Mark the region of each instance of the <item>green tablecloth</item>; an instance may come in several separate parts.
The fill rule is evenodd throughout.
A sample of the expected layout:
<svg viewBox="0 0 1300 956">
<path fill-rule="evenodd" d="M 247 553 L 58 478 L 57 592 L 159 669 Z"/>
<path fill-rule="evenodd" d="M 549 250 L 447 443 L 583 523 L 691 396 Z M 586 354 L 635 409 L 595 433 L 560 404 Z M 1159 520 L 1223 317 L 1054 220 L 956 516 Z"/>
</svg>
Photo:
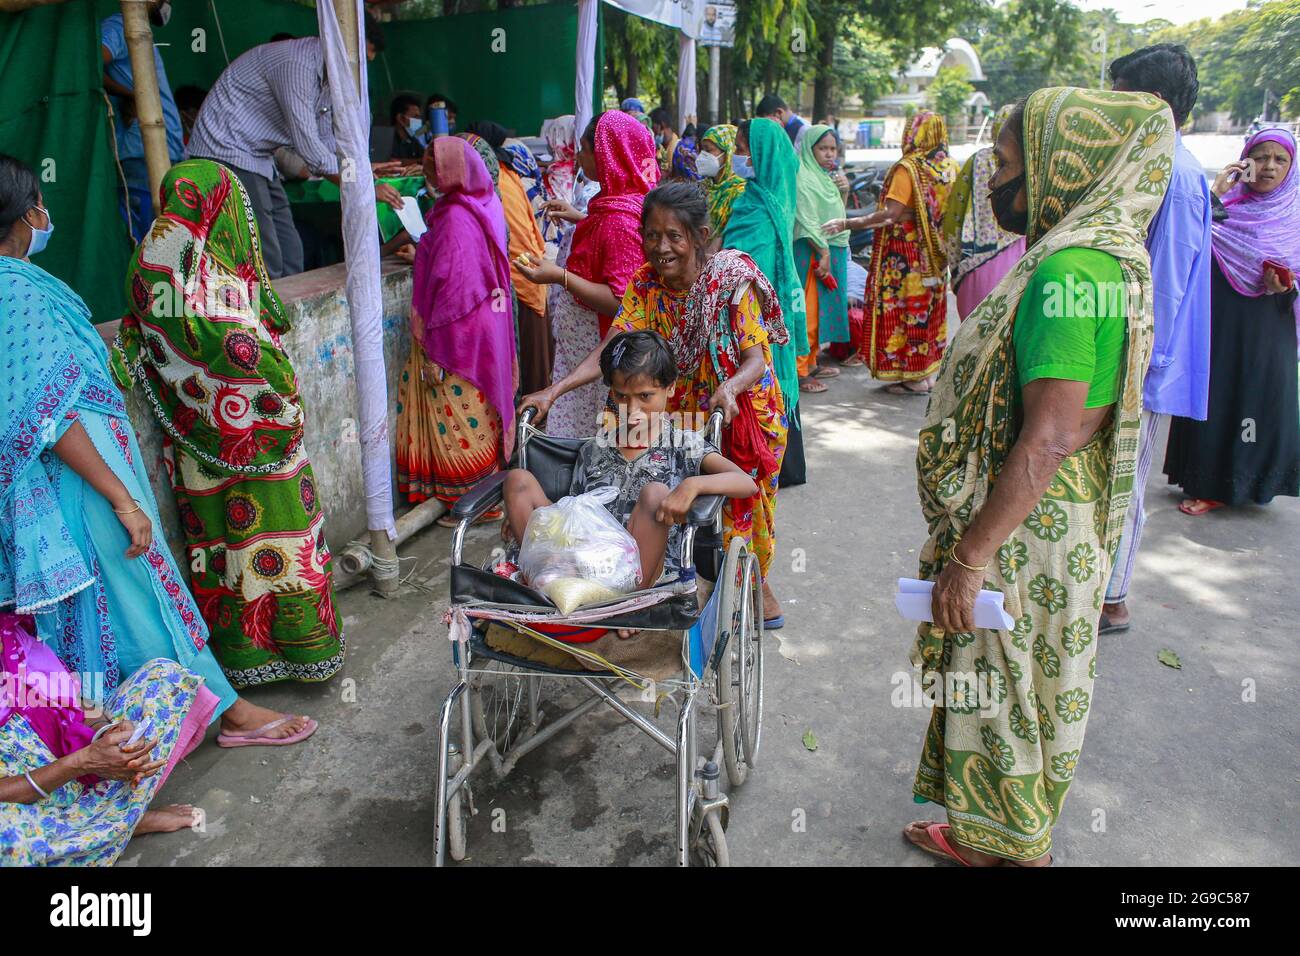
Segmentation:
<svg viewBox="0 0 1300 956">
<path fill-rule="evenodd" d="M 336 184 L 327 179 L 286 180 L 283 185 L 290 203 L 340 203 L 340 190 Z M 395 211 L 385 203 L 376 203 L 378 222 L 383 242 L 387 242 L 403 228 Z M 377 181 L 392 185 L 402 196 L 416 196 L 426 183 L 421 176 L 383 178 Z M 419 205 L 422 214 L 426 214 L 431 205 L 427 197 L 420 197 Z"/>
</svg>

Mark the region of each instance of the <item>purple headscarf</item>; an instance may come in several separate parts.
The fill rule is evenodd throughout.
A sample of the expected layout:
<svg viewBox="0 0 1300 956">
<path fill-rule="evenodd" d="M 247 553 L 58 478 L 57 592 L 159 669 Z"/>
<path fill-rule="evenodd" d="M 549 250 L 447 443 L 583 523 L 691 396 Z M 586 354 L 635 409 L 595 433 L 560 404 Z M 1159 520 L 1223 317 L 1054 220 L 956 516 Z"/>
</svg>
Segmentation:
<svg viewBox="0 0 1300 956">
<path fill-rule="evenodd" d="M 1226 279 L 1237 292 L 1246 296 L 1257 297 L 1265 294 L 1263 262 L 1269 260 L 1285 265 L 1295 273 L 1300 273 L 1300 174 L 1296 162 L 1296 141 L 1289 131 L 1281 128 L 1267 128 L 1257 133 L 1246 142 L 1240 157 L 1245 159 L 1254 147 L 1264 142 L 1277 142 L 1290 154 L 1292 162 L 1282 183 L 1268 193 L 1256 193 L 1240 181 L 1225 194 L 1222 201 L 1229 214 L 1228 220 L 1213 223 L 1213 253 Z M 1292 305 L 1300 325 L 1300 298 Z"/>
<path fill-rule="evenodd" d="M 454 136 L 435 138 L 424 158 L 425 177 L 437 187 L 440 197 L 427 218 L 428 229 L 418 243 L 414 268 L 413 308 L 418 316 L 424 350 L 430 361 L 477 387 L 501 416 L 505 458 L 509 459 L 513 446 L 515 341 L 513 325 L 512 292 L 503 209 L 483 160 L 471 143 Z"/>
</svg>

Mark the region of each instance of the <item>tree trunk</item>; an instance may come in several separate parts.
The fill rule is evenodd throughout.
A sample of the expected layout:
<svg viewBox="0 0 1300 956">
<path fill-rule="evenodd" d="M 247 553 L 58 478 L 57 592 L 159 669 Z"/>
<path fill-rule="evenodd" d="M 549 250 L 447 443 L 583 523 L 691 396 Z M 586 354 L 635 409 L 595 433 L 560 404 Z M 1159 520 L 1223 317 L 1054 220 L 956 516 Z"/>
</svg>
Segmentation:
<svg viewBox="0 0 1300 956">
<path fill-rule="evenodd" d="M 776 72 L 781 51 L 784 45 L 790 41 L 787 34 L 790 18 L 790 9 L 788 3 L 782 11 L 777 26 L 776 33 L 769 48 L 764 70 L 764 94 L 775 92 L 776 80 Z"/>
<path fill-rule="evenodd" d="M 822 44 L 819 54 L 814 89 L 813 110 L 811 120 L 815 123 L 834 112 L 832 103 L 835 29 L 833 18 L 827 16 L 823 22 L 818 24 L 819 38 Z"/>
<path fill-rule="evenodd" d="M 626 91 L 623 98 L 636 96 L 639 85 L 639 59 L 637 55 L 631 48 L 630 42 L 624 41 L 628 43 L 625 48 L 625 56 L 627 67 Z"/>
</svg>

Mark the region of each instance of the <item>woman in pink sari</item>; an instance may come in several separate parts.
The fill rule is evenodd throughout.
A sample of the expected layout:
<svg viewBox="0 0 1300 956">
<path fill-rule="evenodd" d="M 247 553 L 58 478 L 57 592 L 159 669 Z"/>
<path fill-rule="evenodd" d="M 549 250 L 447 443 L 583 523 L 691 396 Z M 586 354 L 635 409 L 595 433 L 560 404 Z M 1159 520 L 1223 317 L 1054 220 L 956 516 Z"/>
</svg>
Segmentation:
<svg viewBox="0 0 1300 956">
<path fill-rule="evenodd" d="M 457 137 L 438 137 L 423 157 L 426 181 L 439 195 L 417 248 L 413 270 L 414 288 L 410 318 L 415 351 L 400 381 L 397 456 L 400 489 L 415 501 L 434 496 L 450 505 L 483 478 L 497 470 L 511 455 L 514 438 L 514 396 L 518 375 L 504 212 L 483 159 L 470 143 Z"/>
<path fill-rule="evenodd" d="M 551 300 L 553 329 L 556 345 L 552 383 L 562 382 L 596 348 L 609 329 L 633 273 L 645 262 L 640 232 L 641 202 L 660 177 L 654 141 L 650 131 L 626 113 L 611 110 L 594 118 L 583 133 L 577 161 L 586 177 L 600 183 L 600 192 L 589 202 L 585 215 L 559 198 L 548 203 L 551 216 L 578 223 L 564 267 L 549 261 L 519 268 L 527 278 L 540 284 L 558 284 L 569 294 Z M 598 381 L 554 396 L 555 384 L 535 395 L 548 397 L 545 403 L 548 434 L 583 438 L 593 436 L 606 405 L 607 389 Z"/>
<path fill-rule="evenodd" d="M 112 865 L 133 834 L 173 831 L 193 824 L 194 808 L 175 804 L 152 811 L 146 808 L 179 760 L 200 742 L 219 701 L 197 674 L 168 659 L 151 660 L 120 684 L 100 712 L 85 712 L 80 682 L 33 633 L 31 618 L 0 612 L 0 865 Z M 143 737 L 131 743 L 138 727 Z"/>
</svg>

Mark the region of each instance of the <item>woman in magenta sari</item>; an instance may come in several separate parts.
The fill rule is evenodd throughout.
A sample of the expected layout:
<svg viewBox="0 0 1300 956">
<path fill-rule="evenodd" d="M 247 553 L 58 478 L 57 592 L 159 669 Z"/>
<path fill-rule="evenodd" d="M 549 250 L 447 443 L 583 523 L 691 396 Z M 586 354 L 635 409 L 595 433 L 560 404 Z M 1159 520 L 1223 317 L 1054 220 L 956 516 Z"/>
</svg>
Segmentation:
<svg viewBox="0 0 1300 956">
<path fill-rule="evenodd" d="M 101 710 L 86 711 L 80 682 L 43 642 L 34 637 L 32 619 L 0 611 L 0 865 L 111 865 L 134 834 L 175 831 L 194 823 L 194 807 L 174 804 L 151 811 L 147 807 L 178 761 L 202 741 L 207 724 L 220 702 L 200 676 L 171 660 L 151 660 L 121 683 Z M 137 727 L 145 731 L 141 740 L 130 743 Z"/>
<path fill-rule="evenodd" d="M 415 253 L 411 327 L 424 361 L 409 363 L 399 387 L 398 471 L 413 489 L 418 481 L 424 495 L 450 504 L 510 458 L 514 439 L 514 394 L 518 379 L 504 213 L 483 160 L 470 142 L 451 136 L 434 140 L 423 159 L 426 181 L 440 194 Z"/>
<path fill-rule="evenodd" d="M 552 300 L 552 324 L 556 345 L 551 387 L 535 394 L 549 396 L 546 430 L 549 434 L 570 437 L 594 436 L 609 390 L 599 380 L 561 394 L 555 390 L 601 342 L 611 326 L 633 273 L 645 262 L 640 231 L 643 198 L 660 179 L 653 137 L 648 129 L 627 114 L 610 110 L 594 118 L 583 133 L 577 160 L 586 178 L 600 182 L 600 192 L 589 202 L 585 215 L 563 200 L 549 202 L 550 215 L 578 222 L 564 267 L 549 261 L 519 268 L 534 283 L 560 285 L 568 294 Z"/>
</svg>

